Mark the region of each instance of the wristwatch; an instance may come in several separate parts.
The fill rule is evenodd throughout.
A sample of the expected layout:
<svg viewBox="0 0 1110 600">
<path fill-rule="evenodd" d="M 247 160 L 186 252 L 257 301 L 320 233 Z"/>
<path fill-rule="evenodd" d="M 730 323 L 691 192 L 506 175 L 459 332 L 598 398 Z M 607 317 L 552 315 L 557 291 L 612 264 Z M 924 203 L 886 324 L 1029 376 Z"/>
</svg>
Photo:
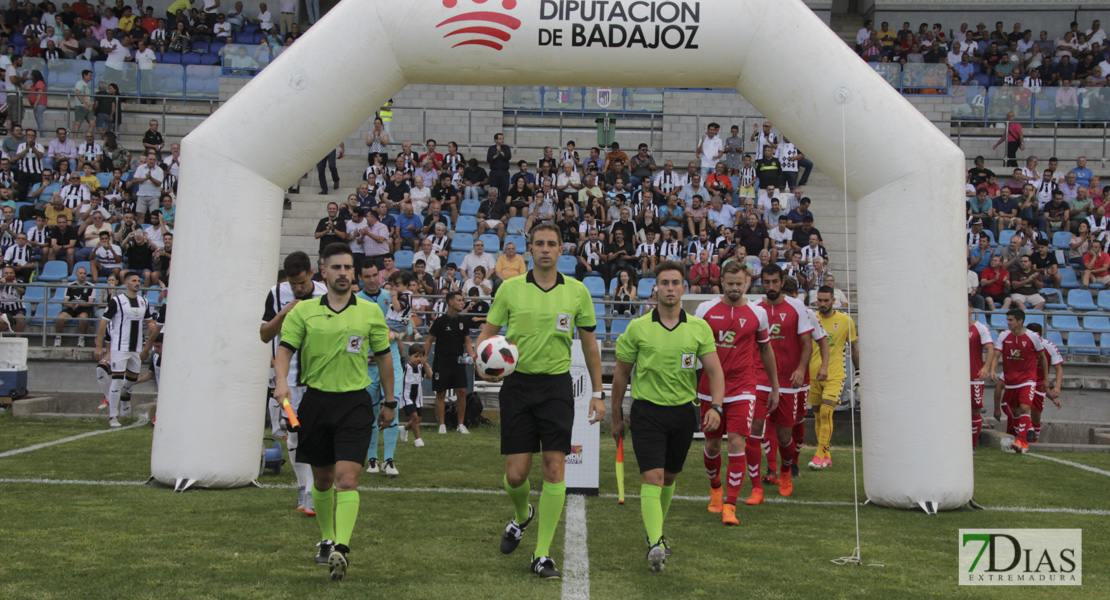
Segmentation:
<svg viewBox="0 0 1110 600">
<path fill-rule="evenodd" d="M 721 404 L 710 404 L 710 409 L 714 410 L 721 416 L 723 416 L 723 408 Z"/>
<path fill-rule="evenodd" d="M 381 405 L 385 408 L 392 409 L 396 409 L 399 403 L 395 400 L 391 401 L 383 401 Z"/>
</svg>

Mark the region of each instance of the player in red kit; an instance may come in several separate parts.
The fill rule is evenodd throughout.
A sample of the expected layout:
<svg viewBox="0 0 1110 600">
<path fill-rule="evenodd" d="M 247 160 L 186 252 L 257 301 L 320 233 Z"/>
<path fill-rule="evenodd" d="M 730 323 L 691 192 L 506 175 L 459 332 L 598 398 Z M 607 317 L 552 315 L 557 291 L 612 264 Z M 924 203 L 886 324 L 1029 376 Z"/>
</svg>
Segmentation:
<svg viewBox="0 0 1110 600">
<path fill-rule="evenodd" d="M 1032 427 L 1027 436 L 1029 443 L 1034 443 L 1040 438 L 1041 418 L 1046 396 L 1053 402 L 1058 409 L 1062 407 L 1059 397 L 1061 392 L 1063 369 L 1062 365 L 1063 359 L 1061 354 L 1055 344 L 1047 339 L 1041 338 L 1044 349 L 1043 353 L 1048 366 L 1054 370 L 1055 378 L 1055 384 L 1053 388 L 1047 388 L 1047 382 L 1042 376 L 1046 374 L 1038 368 L 1038 379 L 1031 416 Z M 1028 328 L 1041 336 L 1042 330 L 1041 324 L 1031 323 Z"/>
<path fill-rule="evenodd" d="M 982 418 L 981 413 L 983 408 L 984 380 L 988 374 L 988 368 L 994 348 L 989 328 L 975 320 L 971 313 L 971 306 L 969 301 L 969 325 L 970 373 L 972 424 L 972 442 L 973 448 L 977 446 L 982 426 Z M 985 363 L 983 350 L 987 351 Z"/>
<path fill-rule="evenodd" d="M 764 267 L 761 276 L 767 298 L 759 304 L 767 313 L 770 329 L 771 345 L 774 352 L 780 389 L 780 399 L 776 406 L 770 400 L 770 382 L 766 372 L 757 372 L 756 399 L 756 412 L 745 448 L 749 477 L 752 481 L 752 494 L 744 503 L 751 505 L 762 504 L 764 495 L 760 474 L 762 454 L 761 442 L 767 420 L 776 426 L 782 469 L 780 473 L 779 492 L 781 496 L 790 496 L 793 490 L 791 468 L 797 457 L 792 437 L 793 428 L 796 422 L 797 406 L 808 369 L 812 351 L 811 336 L 813 329 L 803 304 L 795 298 L 783 293 L 784 276 L 781 268 L 774 263 Z"/>
<path fill-rule="evenodd" d="M 750 277 L 745 265 L 737 260 L 726 265 L 722 273 L 723 296 L 700 304 L 695 314 L 708 323 L 713 332 L 718 355 L 725 375 L 725 389 L 722 425 L 715 431 L 705 433 L 704 463 L 711 486 L 711 499 L 708 509 L 710 513 L 722 513 L 722 524 L 739 525 L 735 509 L 746 466 L 746 443 L 755 414 L 757 357 L 763 362 L 759 371 L 769 382 L 768 402 L 773 405 L 778 403 L 779 387 L 775 359 L 770 342 L 769 324 L 766 311 L 743 297 L 750 284 Z M 722 431 L 729 431 L 727 493 L 722 488 L 720 478 Z M 711 396 L 708 377 L 704 372 L 699 382 L 698 392 L 703 418 L 710 409 Z M 758 480 L 758 468 L 754 477 Z"/>
<path fill-rule="evenodd" d="M 1047 380 L 1047 363 L 1042 352 L 1044 347 L 1040 336 L 1024 327 L 1025 312 L 1019 309 L 1012 309 L 1006 313 L 1008 330 L 1001 333 L 998 340 L 997 349 L 991 357 L 990 373 L 992 380 L 997 380 L 997 366 L 1000 356 L 1003 363 L 1003 374 L 1005 378 L 1005 389 L 1003 401 L 1009 405 L 1016 422 L 1015 432 L 1017 437 L 1010 447 L 1016 452 L 1028 453 L 1028 442 L 1027 435 L 1031 428 L 1031 412 L 1034 402 L 1038 370 L 1043 370 Z M 1000 407 L 995 406 L 995 418 L 1000 420 L 1001 412 Z"/>
</svg>

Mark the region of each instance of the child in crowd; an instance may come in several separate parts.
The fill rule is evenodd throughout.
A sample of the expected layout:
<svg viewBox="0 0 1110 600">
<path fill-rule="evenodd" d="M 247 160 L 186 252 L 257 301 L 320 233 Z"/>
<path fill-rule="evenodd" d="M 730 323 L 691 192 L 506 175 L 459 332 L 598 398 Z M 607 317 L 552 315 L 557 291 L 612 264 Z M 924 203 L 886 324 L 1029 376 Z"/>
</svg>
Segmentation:
<svg viewBox="0 0 1110 600">
<path fill-rule="evenodd" d="M 399 341 L 398 345 L 402 351 L 402 361 L 407 360 L 406 349 L 401 341 L 406 339 L 409 329 L 413 294 L 410 288 L 414 279 L 409 271 L 398 271 L 390 276 L 389 282 L 392 296 L 390 308 L 386 315 L 386 321 L 391 331 L 391 338 Z"/>
</svg>

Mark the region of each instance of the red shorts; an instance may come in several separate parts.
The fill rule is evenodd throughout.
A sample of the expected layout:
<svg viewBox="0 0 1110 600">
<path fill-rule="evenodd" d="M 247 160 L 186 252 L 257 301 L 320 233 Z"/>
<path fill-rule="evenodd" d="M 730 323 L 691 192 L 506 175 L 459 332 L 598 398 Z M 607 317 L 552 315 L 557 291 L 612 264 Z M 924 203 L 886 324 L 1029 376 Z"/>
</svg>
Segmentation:
<svg viewBox="0 0 1110 600">
<path fill-rule="evenodd" d="M 721 425 L 714 432 L 703 431 L 705 439 L 720 439 L 726 432 L 746 437 L 750 435 L 751 425 L 755 412 L 755 402 L 751 400 L 737 400 L 723 404 L 723 415 Z M 703 423 L 705 416 L 710 409 L 711 402 L 703 399 L 700 403 L 702 420 Z"/>
<path fill-rule="evenodd" d="M 984 382 L 970 383 L 971 393 L 971 406 L 973 411 L 977 413 L 982 411 L 983 407 L 984 386 Z"/>
<path fill-rule="evenodd" d="M 810 391 L 808 386 L 800 391 L 795 393 L 797 407 L 795 424 L 803 422 L 807 414 L 808 406 L 808 398 Z"/>
<path fill-rule="evenodd" d="M 1009 405 L 1014 415 L 1018 414 L 1018 409 L 1019 405 L 1023 405 L 1033 407 L 1035 400 L 1035 394 L 1036 390 L 1034 385 L 1025 385 L 1025 386 L 1014 388 L 1006 388 L 1004 392 L 1003 401 L 1005 404 Z"/>
<path fill-rule="evenodd" d="M 798 402 L 801 394 L 793 392 L 780 392 L 779 402 L 774 412 L 768 413 L 769 390 L 757 390 L 756 396 L 755 419 L 764 419 L 777 426 L 792 427 L 797 423 Z"/>
<path fill-rule="evenodd" d="M 1036 387 L 1033 400 L 1032 409 L 1038 413 L 1043 412 L 1046 396 L 1046 388 L 1043 382 L 1039 382 Z"/>
</svg>

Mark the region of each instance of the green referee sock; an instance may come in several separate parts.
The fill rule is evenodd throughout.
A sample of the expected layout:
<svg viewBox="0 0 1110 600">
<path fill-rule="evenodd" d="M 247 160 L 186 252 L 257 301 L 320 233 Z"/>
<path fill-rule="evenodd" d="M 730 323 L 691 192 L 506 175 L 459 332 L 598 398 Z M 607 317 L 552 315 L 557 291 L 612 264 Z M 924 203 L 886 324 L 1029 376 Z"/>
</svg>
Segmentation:
<svg viewBox="0 0 1110 600">
<path fill-rule="evenodd" d="M 358 491 L 345 491 L 336 493 L 335 525 L 336 535 L 335 542 L 338 544 L 349 545 L 350 540 L 354 527 L 358 512 L 360 500 Z"/>
<path fill-rule="evenodd" d="M 661 488 L 660 501 L 663 522 L 666 519 L 673 496 L 675 492 L 675 484 L 673 483 L 669 485 L 666 485 Z"/>
<path fill-rule="evenodd" d="M 503 480 L 504 488 L 513 504 L 515 512 L 515 523 L 522 524 L 527 521 L 529 514 L 529 508 L 528 501 L 530 493 L 530 482 L 526 479 L 518 488 L 512 488 L 509 483 L 506 475 Z"/>
<path fill-rule="evenodd" d="M 662 529 L 664 514 L 661 503 L 662 487 L 648 484 L 641 484 L 641 512 L 650 545 L 657 543 L 662 536 Z"/>
<path fill-rule="evenodd" d="M 316 518 L 321 534 L 321 541 L 330 540 L 334 541 L 335 535 L 335 490 L 334 486 L 325 491 L 321 491 L 312 486 L 311 492 L 316 514 Z"/>
<path fill-rule="evenodd" d="M 544 481 L 543 487 L 538 506 L 538 535 L 535 557 L 548 556 L 558 523 L 564 507 L 566 492 L 565 482 L 553 483 Z"/>
</svg>

